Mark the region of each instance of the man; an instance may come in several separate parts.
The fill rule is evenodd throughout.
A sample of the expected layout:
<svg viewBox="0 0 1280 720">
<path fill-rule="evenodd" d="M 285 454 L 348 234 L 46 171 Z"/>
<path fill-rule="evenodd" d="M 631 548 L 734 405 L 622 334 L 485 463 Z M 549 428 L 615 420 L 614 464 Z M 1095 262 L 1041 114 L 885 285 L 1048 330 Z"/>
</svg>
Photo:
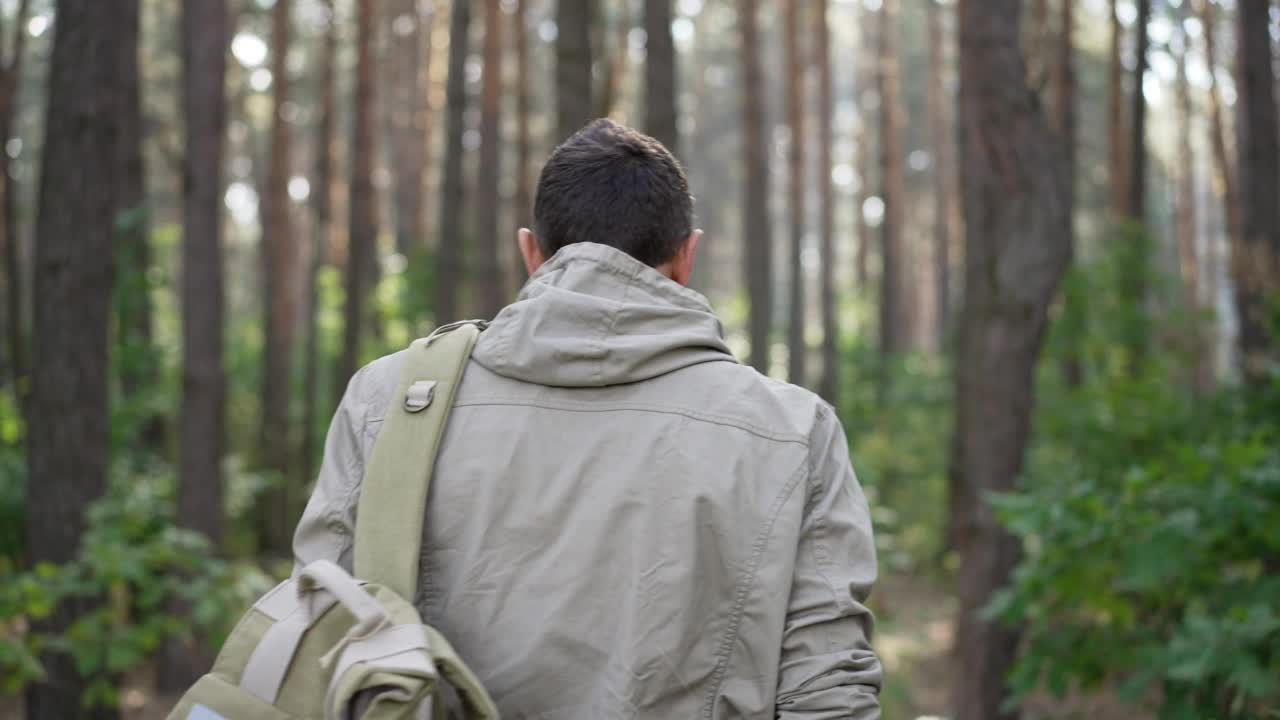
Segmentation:
<svg viewBox="0 0 1280 720">
<path fill-rule="evenodd" d="M 480 337 L 448 423 L 426 512 L 418 606 L 426 622 L 440 628 L 487 687 L 504 717 L 588 720 L 607 718 L 879 718 L 880 664 L 869 644 L 873 619 L 864 604 L 877 570 L 867 505 L 852 471 L 842 428 L 831 407 L 803 389 L 769 379 L 735 362 L 723 340 L 721 325 L 702 296 L 687 289 L 701 232 L 692 228 L 692 202 L 682 168 L 659 142 L 605 119 L 584 128 L 556 150 L 540 174 L 533 231 L 521 230 L 518 245 L 532 279 Z M 356 507 L 362 476 L 401 370 L 400 354 L 380 359 L 355 374 L 329 431 L 321 475 L 294 541 L 298 564 L 326 557 L 350 569 Z"/>
</svg>

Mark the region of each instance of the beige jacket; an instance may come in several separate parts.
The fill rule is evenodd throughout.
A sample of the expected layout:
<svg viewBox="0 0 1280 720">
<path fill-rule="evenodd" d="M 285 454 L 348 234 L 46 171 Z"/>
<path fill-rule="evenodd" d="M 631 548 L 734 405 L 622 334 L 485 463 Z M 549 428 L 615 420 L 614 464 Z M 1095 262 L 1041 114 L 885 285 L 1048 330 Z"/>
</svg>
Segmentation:
<svg viewBox="0 0 1280 720">
<path fill-rule="evenodd" d="M 879 718 L 880 663 L 869 644 L 873 619 L 864 604 L 877 574 L 868 507 L 851 468 L 843 430 L 831 407 L 803 389 L 772 380 L 734 361 L 722 339 L 722 327 L 703 298 L 611 247 L 583 243 L 562 250 L 528 282 L 518 301 L 502 311 L 480 339 L 451 414 L 426 512 L 419 605 L 426 621 L 443 631 L 488 688 L 504 717 L 591 720 L 614 718 Z M 400 372 L 400 354 L 380 359 L 355 374 L 329 431 L 320 478 L 294 539 L 297 563 L 329 558 L 350 569 L 357 504 L 363 473 Z"/>
</svg>

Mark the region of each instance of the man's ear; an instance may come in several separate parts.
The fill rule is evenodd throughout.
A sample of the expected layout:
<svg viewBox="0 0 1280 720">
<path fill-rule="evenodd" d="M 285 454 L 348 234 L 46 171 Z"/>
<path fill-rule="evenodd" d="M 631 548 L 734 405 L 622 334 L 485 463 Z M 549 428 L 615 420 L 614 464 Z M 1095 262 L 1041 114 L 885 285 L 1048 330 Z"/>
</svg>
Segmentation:
<svg viewBox="0 0 1280 720">
<path fill-rule="evenodd" d="M 546 259 L 536 237 L 531 230 L 522 227 L 518 233 L 518 244 L 521 255 L 524 261 L 527 272 L 532 275 L 545 263 Z"/>
<path fill-rule="evenodd" d="M 671 262 L 671 279 L 683 286 L 687 286 L 692 280 L 698 245 L 704 233 L 700 230 L 694 230 L 682 243 L 676 255 Z"/>
</svg>

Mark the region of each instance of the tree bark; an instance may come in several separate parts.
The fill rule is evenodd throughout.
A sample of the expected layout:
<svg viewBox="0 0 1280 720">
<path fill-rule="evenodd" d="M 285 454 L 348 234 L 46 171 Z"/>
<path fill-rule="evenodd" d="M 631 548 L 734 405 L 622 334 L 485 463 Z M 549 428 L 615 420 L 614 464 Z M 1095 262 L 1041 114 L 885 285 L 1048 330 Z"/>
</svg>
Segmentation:
<svg viewBox="0 0 1280 720">
<path fill-rule="evenodd" d="M 485 15 L 481 111 L 481 142 L 477 180 L 478 198 L 476 204 L 477 257 L 479 266 L 479 286 L 480 315 L 485 318 L 495 317 L 505 304 L 506 298 L 498 247 L 498 219 L 500 215 L 501 198 L 499 193 L 500 173 L 500 150 L 502 143 L 500 119 L 502 88 L 502 11 L 499 0 L 484 0 Z"/>
<path fill-rule="evenodd" d="M 329 243 L 333 233 L 332 203 L 335 130 L 337 109 L 335 64 L 337 55 L 338 29 L 332 0 L 327 1 L 328 16 L 320 60 L 321 67 L 319 84 L 320 114 L 315 153 L 315 186 L 311 195 L 315 219 L 311 266 L 308 271 L 305 305 L 307 316 L 304 357 L 304 406 L 301 478 L 303 483 L 310 482 L 314 477 L 317 454 L 317 422 L 322 401 L 318 378 L 320 357 L 318 338 L 318 274 L 328 262 Z"/>
<path fill-rule="evenodd" d="M 1120 21 L 1118 11 L 1119 0 L 1112 0 L 1110 9 L 1111 29 L 1108 92 L 1108 137 L 1109 181 L 1111 192 L 1111 210 L 1114 216 L 1122 216 L 1127 206 L 1126 194 L 1129 186 L 1127 171 L 1128 154 L 1125 143 L 1124 89 L 1123 84 L 1124 70 L 1122 54 L 1123 26 Z"/>
<path fill-rule="evenodd" d="M 390 119 L 390 161 L 395 182 L 393 194 L 395 207 L 395 242 L 397 252 L 407 258 L 422 251 L 426 238 L 426 220 L 423 203 L 425 189 L 426 147 L 430 117 L 425 84 L 428 70 L 429 52 L 424 51 L 424 39 L 430 36 L 432 15 L 423 15 L 419 10 L 419 0 L 396 0 L 394 7 L 387 15 L 390 32 L 391 83 L 387 90 L 391 100 Z"/>
<path fill-rule="evenodd" d="M 927 0 L 928 34 L 930 46 L 930 65 L 928 103 L 934 158 L 934 233 L 933 262 L 934 266 L 936 342 L 939 348 L 945 347 L 949 333 L 951 314 L 951 249 L 954 243 L 954 219 L 956 212 L 954 153 L 954 131 L 948 111 L 954 103 L 949 101 L 943 74 L 948 63 L 944 55 L 945 39 L 942 27 L 942 9 L 935 0 Z"/>
<path fill-rule="evenodd" d="M 769 152 L 764 130 L 766 122 L 761 73 L 756 0 L 738 0 L 738 19 L 740 34 L 739 56 L 743 86 L 741 91 L 742 107 L 744 175 L 745 185 L 742 205 L 744 234 L 746 245 L 744 254 L 746 283 L 749 298 L 750 362 L 761 373 L 768 373 L 770 333 L 773 300 L 772 277 L 772 232 L 769 208 L 768 186 L 769 176 Z"/>
<path fill-rule="evenodd" d="M 120 7 L 97 0 L 65 0 L 59 3 L 52 48 L 35 251 L 34 357 L 28 439 L 27 551 L 31 563 L 68 563 L 77 555 L 86 527 L 85 513 L 90 504 L 104 494 L 108 486 L 109 422 L 108 391 L 110 314 L 115 267 L 113 218 L 117 205 L 119 106 L 124 79 L 117 47 L 126 18 Z M 86 709 L 81 701 L 86 685 L 69 653 L 45 652 L 41 658 L 48 676 L 27 689 L 27 717 L 33 720 L 67 720 L 117 717 L 117 710 L 104 708 Z M 93 611 L 99 599 L 74 599 L 60 604 L 51 616 L 34 624 L 38 632 L 63 632 L 77 616 Z"/>
<path fill-rule="evenodd" d="M 276 473 L 277 484 L 268 491 L 262 502 L 259 533 L 263 549 L 273 556 L 289 556 L 295 496 L 288 471 L 291 455 L 289 405 L 292 387 L 291 372 L 297 321 L 299 293 L 299 251 L 291 218 L 291 202 L 288 192 L 292 159 L 291 136 L 286 110 L 290 103 L 291 83 L 287 62 L 292 36 L 291 0 L 276 0 L 272 11 L 271 60 L 273 103 L 267 176 L 263 196 L 264 289 L 265 307 L 263 372 L 261 389 L 262 407 L 262 425 L 259 448 L 263 466 Z"/>
<path fill-rule="evenodd" d="M 906 339 L 910 337 L 909 316 L 905 303 L 902 229 L 904 214 L 905 187 L 899 68 L 895 48 L 896 32 L 897 0 L 883 0 L 879 20 L 879 68 L 877 78 L 877 88 L 880 98 L 880 156 L 882 195 L 884 214 L 881 230 L 881 250 L 882 262 L 880 320 L 880 348 L 883 365 L 887 367 L 888 356 L 908 350 Z"/>
<path fill-rule="evenodd" d="M 789 291 L 787 336 L 788 340 L 788 378 L 791 383 L 802 386 L 806 383 L 805 279 L 802 260 L 805 226 L 805 159 L 804 66 L 801 49 L 800 0 L 787 0 L 784 6 L 787 122 L 790 131 L 789 164 L 789 241 L 788 248 L 789 268 L 788 287 Z"/>
<path fill-rule="evenodd" d="M 1019 632 L 978 616 L 996 589 L 1007 582 L 1020 554 L 1017 540 L 1001 528 L 984 494 L 1012 490 L 1023 469 L 1033 406 L 1033 377 L 1050 306 L 1072 253 L 1066 214 L 1069 193 L 1060 142 L 1050 130 L 1035 93 L 1026 82 L 1025 63 L 1018 41 L 1021 4 L 1018 0 L 963 0 L 959 3 L 961 148 L 966 177 L 964 200 L 966 231 L 966 297 L 960 320 L 955 433 L 952 462 L 953 522 L 961 558 L 958 584 L 960 611 L 955 648 L 956 662 L 954 708 L 956 720 L 987 720 L 1016 717 L 1017 713 L 999 709 L 1008 692 L 1005 678 L 1017 651 Z"/>
<path fill-rule="evenodd" d="M 445 127 L 445 145 L 439 217 L 440 227 L 437 243 L 433 307 L 434 322 L 439 326 L 456 320 L 458 287 L 463 270 L 463 248 L 465 239 L 461 232 L 461 210 L 464 206 L 463 145 L 467 99 L 465 74 L 469 43 L 471 12 L 471 2 L 456 2 L 452 5 L 450 21 L 449 65 L 446 92 Z"/>
<path fill-rule="evenodd" d="M 677 103 L 676 57 L 671 29 L 672 19 L 671 0 L 646 0 L 644 18 L 646 38 L 645 113 L 645 128 L 647 133 L 661 142 L 674 154 L 679 153 L 679 133 Z"/>
<path fill-rule="evenodd" d="M 149 235 L 149 223 L 143 154 L 143 117 L 140 70 L 138 56 L 141 19 L 137 0 L 119 0 L 121 36 L 118 41 L 121 84 L 119 102 L 119 141 L 117 147 L 117 203 L 114 226 L 117 230 L 117 253 L 123 267 L 116 295 L 118 343 L 124 355 L 120 366 L 122 387 L 126 395 L 131 395 L 154 376 L 152 341 L 152 313 L 147 276 L 151 262 Z"/>
<path fill-rule="evenodd" d="M 554 143 L 559 144 L 575 133 L 591 120 L 592 110 L 592 50 L 590 38 L 593 8 L 593 0 L 558 0 L 556 13 L 557 37 L 555 45 L 556 71 L 556 101 L 557 135 Z"/>
<path fill-rule="evenodd" d="M 345 278 L 346 294 L 343 347 L 337 379 L 344 386 L 354 373 L 360 360 L 359 349 L 366 312 L 367 297 L 371 289 L 367 284 L 372 273 L 364 266 L 377 255 L 369 249 L 376 244 L 377 225 L 373 178 L 375 131 L 375 76 L 374 35 L 376 31 L 376 0 L 357 0 L 357 50 L 350 168 L 348 254 Z"/>
<path fill-rule="evenodd" d="M 827 19 L 828 0 L 817 0 L 813 7 L 815 58 L 818 74 L 818 175 L 820 204 L 821 304 L 823 335 L 822 357 L 823 373 L 819 389 L 821 396 L 831 404 L 838 406 L 840 373 L 837 301 L 835 289 L 834 210 L 834 194 L 832 182 L 832 148 L 834 141 L 832 122 L 834 111 L 830 50 L 830 31 Z"/>
<path fill-rule="evenodd" d="M 1276 190 L 1280 185 L 1280 138 L 1277 134 L 1277 109 L 1275 95 L 1275 80 L 1269 22 L 1270 0 L 1240 0 L 1238 7 L 1239 68 L 1238 117 L 1239 126 L 1238 153 L 1239 190 L 1242 220 L 1241 232 L 1232 249 L 1232 267 L 1236 289 L 1236 303 L 1240 320 L 1239 344 L 1241 368 L 1246 381 L 1259 384 L 1267 381 L 1268 365 L 1277 359 L 1277 343 L 1271 323 L 1269 305 L 1280 286 L 1280 205 L 1276 201 Z"/>
<path fill-rule="evenodd" d="M 8 373 L 14 399 L 20 408 L 25 408 L 27 393 L 25 388 L 27 371 L 25 317 L 26 299 L 22 284 L 23 274 L 21 270 L 15 186 L 16 181 L 11 172 L 11 161 L 7 152 L 0 152 L 0 210 L 3 214 L 3 221 L 0 225 L 0 243 L 3 247 L 6 315 L 5 320 L 9 368 Z M 5 139 L 11 136 L 13 121 L 18 107 L 20 82 L 24 58 L 30 0 L 21 0 L 13 29 L 12 54 L 0 70 L 0 132 Z"/>
</svg>

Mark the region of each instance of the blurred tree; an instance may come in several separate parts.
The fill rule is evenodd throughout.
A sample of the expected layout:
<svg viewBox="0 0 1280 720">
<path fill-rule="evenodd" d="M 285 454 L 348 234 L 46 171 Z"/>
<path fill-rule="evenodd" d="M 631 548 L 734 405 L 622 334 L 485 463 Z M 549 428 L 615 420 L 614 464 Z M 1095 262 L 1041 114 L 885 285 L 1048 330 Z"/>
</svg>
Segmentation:
<svg viewBox="0 0 1280 720">
<path fill-rule="evenodd" d="M 373 185 L 373 168 L 375 149 L 375 123 L 374 114 L 376 109 L 374 36 L 376 29 L 376 0 L 357 0 L 356 66 L 350 167 L 348 252 L 346 272 L 346 298 L 342 355 L 336 380 L 344 384 L 351 378 L 361 361 L 360 346 L 370 289 L 369 281 L 374 276 L 365 265 L 376 260 L 377 225 L 375 192 Z"/>
<path fill-rule="evenodd" d="M 119 129 L 115 224 L 117 253 L 122 265 L 117 282 L 116 297 L 118 342 L 126 356 L 120 366 L 122 387 L 126 395 L 132 395 L 146 382 L 155 378 L 154 354 L 150 346 L 153 338 L 149 275 L 151 265 L 149 208 L 143 154 L 144 119 L 139 60 L 139 39 L 141 19 L 137 0 L 120 0 L 121 35 L 116 45 L 119 55 L 121 86 L 119 102 Z"/>
<path fill-rule="evenodd" d="M 1124 65 L 1122 55 L 1123 29 L 1118 10 L 1120 0 L 1111 0 L 1110 11 L 1111 27 L 1108 90 L 1108 152 L 1109 172 L 1108 179 L 1111 195 L 1111 212 L 1118 217 L 1122 215 L 1127 205 L 1125 196 L 1128 189 L 1127 170 L 1128 155 L 1125 144 L 1124 85 Z"/>
<path fill-rule="evenodd" d="M 315 220 L 311 264 L 308 272 L 304 305 L 307 314 L 304 356 L 304 405 L 301 477 L 304 484 L 313 480 L 316 451 L 316 429 L 321 403 L 319 376 L 320 361 L 318 316 L 319 312 L 318 276 L 320 271 L 329 261 L 329 246 L 333 231 L 333 214 L 334 146 L 336 131 L 337 100 L 335 67 L 338 47 L 338 27 L 333 0 L 326 0 L 325 32 L 319 54 L 319 72 L 318 94 L 320 98 L 319 118 L 315 140 L 315 182 L 311 197 Z"/>
<path fill-rule="evenodd" d="M 929 50 L 929 67 L 928 110 L 934 163 L 933 181 L 934 221 L 933 253 L 935 292 L 935 317 L 938 334 L 936 341 L 939 348 L 945 347 L 951 321 L 951 249 L 954 243 L 955 218 L 958 213 L 958 194 L 956 190 L 954 159 L 955 133 L 950 111 L 954 104 L 946 88 L 945 72 L 949 64 L 945 56 L 946 40 L 943 30 L 943 7 L 935 0 L 926 0 Z"/>
<path fill-rule="evenodd" d="M 263 215 L 262 252 L 264 260 L 263 287 L 265 302 L 263 373 L 261 377 L 262 421 L 259 452 L 263 466 L 276 473 L 276 485 L 268 490 L 260 506 L 259 537 L 264 550 L 277 557 L 288 557 L 290 548 L 295 500 L 289 471 L 291 458 L 289 399 L 292 393 L 291 372 L 300 295 L 300 253 L 291 218 L 291 202 L 288 189 L 292 171 L 291 133 L 288 117 L 292 103 L 288 60 L 292 39 L 292 0 L 276 0 L 271 15 L 271 63 L 273 104 L 270 129 L 270 146 L 266 182 L 263 191 Z"/>
<path fill-rule="evenodd" d="M 820 395 L 831 404 L 838 406 L 839 392 L 839 343 L 835 276 L 836 260 L 834 246 L 834 197 L 832 175 L 832 147 L 835 141 L 832 125 L 834 110 L 827 0 L 816 0 L 813 9 L 815 48 L 814 60 L 817 67 L 818 83 L 818 172 L 820 211 L 821 308 L 823 333 L 822 360 L 823 373 L 820 385 Z"/>
<path fill-rule="evenodd" d="M 800 0 L 787 0 L 783 6 L 785 31 L 787 124 L 790 132 L 789 153 L 789 235 L 788 252 L 789 264 L 788 287 L 789 291 L 787 335 L 788 359 L 788 381 L 801 386 L 806 384 L 805 279 L 802 261 L 805 227 L 805 126 L 804 63 L 800 47 L 802 28 L 800 18 Z"/>
<path fill-rule="evenodd" d="M 629 0 L 623 0 L 615 6 L 615 11 L 609 18 L 605 12 L 597 12 L 593 15 L 591 43 L 599 57 L 598 66 L 594 67 L 592 75 L 597 80 L 593 93 L 593 104 L 592 117 L 608 117 L 615 113 L 622 99 L 622 91 L 629 62 L 629 33 L 633 26 Z"/>
<path fill-rule="evenodd" d="M 500 259 L 498 241 L 500 209 L 502 204 L 500 192 L 500 149 L 503 142 L 501 129 L 502 71 L 502 32 L 503 14 L 499 0 L 484 0 L 485 15 L 482 78 L 480 135 L 481 141 L 477 179 L 476 226 L 480 317 L 494 318 L 506 303 L 507 297 Z"/>
<path fill-rule="evenodd" d="M 660 141 L 674 154 L 679 155 L 679 121 L 677 105 L 676 57 L 671 28 L 672 21 L 671 0 L 646 0 L 644 7 L 644 21 L 646 40 L 644 123 L 645 132 Z"/>
<path fill-rule="evenodd" d="M 1007 582 L 1020 554 L 1018 542 L 999 525 L 985 495 L 1014 488 L 1023 471 L 1033 403 L 1033 378 L 1051 303 L 1071 257 L 1071 242 L 1065 213 L 1069 194 L 1060 141 L 1050 129 L 1035 93 L 1028 85 L 1019 39 L 1020 0 L 961 0 L 959 7 L 961 144 L 967 184 L 964 202 L 966 249 L 965 303 L 961 314 L 956 376 L 956 414 L 952 464 L 952 521 L 961 558 L 958 582 L 960 613 L 955 644 L 956 661 L 954 710 L 957 720 L 988 720 L 1017 717 L 1017 712 L 1001 706 L 1008 695 L 1006 677 L 1018 648 L 1018 631 L 979 616 L 994 591 Z"/>
<path fill-rule="evenodd" d="M 514 91 L 516 103 L 516 170 L 514 203 L 515 226 L 505 239 L 511 262 L 512 286 L 518 288 L 522 286 L 527 275 L 514 240 L 518 229 L 532 224 L 532 186 L 533 182 L 531 156 L 532 151 L 530 131 L 531 99 L 529 64 L 531 60 L 529 55 L 527 18 L 528 0 L 516 0 L 515 15 L 513 25 L 516 74 Z"/>
<path fill-rule="evenodd" d="M 424 48 L 424 40 L 429 43 L 434 13 L 422 13 L 419 0 L 395 0 L 386 15 L 390 38 L 389 48 L 390 80 L 386 95 L 390 101 L 388 155 L 394 180 L 395 242 L 397 252 L 408 258 L 420 251 L 426 239 L 426 218 L 423 203 L 427 165 L 427 140 L 431 115 L 426 86 L 430 54 L 429 47 Z"/>
<path fill-rule="evenodd" d="M 593 0 L 558 0 L 556 14 L 557 35 L 555 44 L 556 64 L 556 137 L 553 143 L 558 145 L 590 121 L 593 109 L 592 94 L 592 60 L 591 31 L 593 12 Z"/>
<path fill-rule="evenodd" d="M 0 243 L 3 247 L 3 271 L 6 311 L 3 320 L 6 330 L 9 378 L 15 398 L 22 404 L 25 396 L 23 379 L 26 375 L 26 335 L 24 327 L 25 307 L 20 260 L 15 186 L 16 180 L 11 170 L 11 159 L 6 151 L 0 154 L 0 210 L 4 216 L 0 226 Z M 30 9 L 30 0 L 21 0 L 12 30 L 11 55 L 6 61 L 0 51 L 0 132 L 2 137 L 11 137 L 20 99 L 19 88 L 25 54 L 27 20 Z"/>
<path fill-rule="evenodd" d="M 1241 234 L 1234 238 L 1232 265 L 1236 288 L 1236 303 L 1240 320 L 1239 346 L 1242 371 L 1248 382 L 1262 383 L 1268 378 L 1268 366 L 1276 361 L 1277 339 L 1273 337 L 1271 304 L 1280 290 L 1280 204 L 1276 200 L 1276 190 L 1280 185 L 1280 138 L 1277 134 L 1277 112 L 1270 23 L 1270 2 L 1266 0 L 1240 0 L 1238 7 L 1239 122 L 1238 161 L 1240 203 L 1242 211 Z"/>
<path fill-rule="evenodd" d="M 1129 184 L 1125 197 L 1125 217 L 1133 222 L 1141 224 L 1145 222 L 1147 198 L 1146 186 L 1147 150 L 1146 127 L 1147 103 L 1144 86 L 1148 66 L 1149 32 L 1151 9 L 1151 0 L 1137 0 L 1135 67 L 1133 73 L 1133 85 L 1130 97 L 1131 107 L 1129 115 L 1129 160 L 1126 167 L 1126 178 Z"/>
<path fill-rule="evenodd" d="M 759 372 L 768 373 L 771 319 L 773 299 L 772 274 L 772 232 L 769 205 L 769 145 L 764 133 L 766 122 L 760 63 L 760 49 L 756 0 L 739 0 L 738 15 L 740 38 L 739 54 L 742 80 L 743 173 L 745 184 L 741 208 L 745 242 L 745 281 L 749 303 L 750 362 Z"/>
<path fill-rule="evenodd" d="M 132 35 L 121 26 L 132 22 L 118 6 L 94 0 L 65 0 L 59 4 L 48 82 L 49 91 L 35 245 L 34 355 L 28 436 L 29 468 L 26 505 L 27 552 L 31 563 L 69 563 L 78 553 L 88 505 L 104 494 L 107 486 L 109 459 L 108 365 L 111 299 L 114 271 L 114 215 L 116 210 L 120 130 L 120 98 L 128 81 L 115 44 Z M 46 677 L 27 691 L 27 717 L 33 720 L 67 720 L 116 717 L 114 709 L 85 707 L 81 699 L 86 687 L 71 655 L 55 650 L 42 656 Z M 71 598 L 35 627 L 38 632 L 64 632 L 73 618 L 92 610 L 99 598 Z"/>
<path fill-rule="evenodd" d="M 883 365 L 887 366 L 887 356 L 907 350 L 907 338 L 911 336 L 904 280 L 903 231 L 905 191 L 902 108 L 898 59 L 895 48 L 897 29 L 897 0 L 883 0 L 879 11 L 877 92 L 879 97 L 881 197 L 883 204 L 883 217 L 881 225 L 881 279 L 879 336 Z M 887 375 L 880 379 L 881 388 L 886 386 Z"/>
<path fill-rule="evenodd" d="M 875 49 L 875 24 L 871 16 L 873 11 L 864 3 L 859 10 L 859 46 L 855 74 L 856 105 L 858 110 L 858 121 L 855 139 L 857 187 L 854 197 L 854 211 L 857 230 L 857 246 L 855 256 L 855 276 L 858 289 L 864 292 L 869 288 L 869 259 L 873 242 L 873 230 L 867 214 L 867 203 L 871 196 L 874 161 L 872 149 L 873 128 L 872 115 L 874 109 L 869 101 L 872 87 L 878 75 Z"/>
<path fill-rule="evenodd" d="M 440 325 L 454 321 L 457 315 L 458 289 L 464 269 L 463 262 L 464 239 L 462 232 L 460 209 L 464 207 L 463 141 L 467 100 L 466 85 L 466 71 L 471 21 L 471 2 L 456 1 L 451 5 L 445 115 L 444 160 L 441 183 L 441 201 L 439 207 L 439 233 L 436 239 L 433 310 L 434 323 Z"/>
<path fill-rule="evenodd" d="M 1198 165 L 1192 131 L 1197 112 L 1192 97 L 1188 71 L 1188 58 L 1191 52 L 1191 36 L 1180 21 L 1176 27 L 1176 106 L 1178 111 L 1177 134 L 1177 155 L 1176 228 L 1178 239 L 1179 264 L 1189 308 L 1198 307 L 1198 264 L 1196 244 L 1198 217 L 1195 170 Z M 1189 18 L 1188 3 L 1181 8 L 1179 20 Z"/>
</svg>

